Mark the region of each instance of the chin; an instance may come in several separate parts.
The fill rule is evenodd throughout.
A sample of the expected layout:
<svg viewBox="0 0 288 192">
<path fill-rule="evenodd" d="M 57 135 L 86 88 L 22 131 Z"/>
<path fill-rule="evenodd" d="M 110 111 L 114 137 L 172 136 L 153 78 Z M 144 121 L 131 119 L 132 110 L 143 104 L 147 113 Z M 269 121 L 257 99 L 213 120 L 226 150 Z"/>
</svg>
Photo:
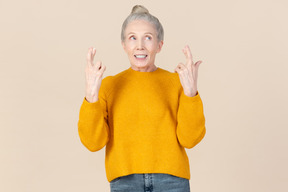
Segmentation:
<svg viewBox="0 0 288 192">
<path fill-rule="evenodd" d="M 149 64 L 145 63 L 136 63 L 132 64 L 134 67 L 141 68 L 145 68 L 149 67 Z"/>
</svg>

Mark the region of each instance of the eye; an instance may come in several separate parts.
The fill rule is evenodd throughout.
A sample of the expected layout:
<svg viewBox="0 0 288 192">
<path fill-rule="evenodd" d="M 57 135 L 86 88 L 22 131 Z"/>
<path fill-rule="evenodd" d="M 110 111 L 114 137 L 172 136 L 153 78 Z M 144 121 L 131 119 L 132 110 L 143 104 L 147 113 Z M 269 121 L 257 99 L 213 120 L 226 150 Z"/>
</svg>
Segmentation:
<svg viewBox="0 0 288 192">
<path fill-rule="evenodd" d="M 130 39 L 135 40 L 136 38 L 133 36 L 131 36 Z M 134 38 L 135 39 L 133 39 L 133 38 Z"/>
<path fill-rule="evenodd" d="M 145 37 L 149 40 L 153 39 L 151 38 L 153 37 L 147 36 Z"/>
</svg>

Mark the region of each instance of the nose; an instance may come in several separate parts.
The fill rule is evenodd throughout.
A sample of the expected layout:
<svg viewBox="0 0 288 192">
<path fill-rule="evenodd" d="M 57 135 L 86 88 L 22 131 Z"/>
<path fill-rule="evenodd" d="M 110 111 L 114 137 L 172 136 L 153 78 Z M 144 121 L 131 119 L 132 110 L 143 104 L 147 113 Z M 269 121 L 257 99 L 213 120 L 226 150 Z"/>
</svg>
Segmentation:
<svg viewBox="0 0 288 192">
<path fill-rule="evenodd" d="M 142 40 L 140 38 L 137 42 L 137 50 L 143 50 L 144 48 L 144 44 Z"/>
</svg>

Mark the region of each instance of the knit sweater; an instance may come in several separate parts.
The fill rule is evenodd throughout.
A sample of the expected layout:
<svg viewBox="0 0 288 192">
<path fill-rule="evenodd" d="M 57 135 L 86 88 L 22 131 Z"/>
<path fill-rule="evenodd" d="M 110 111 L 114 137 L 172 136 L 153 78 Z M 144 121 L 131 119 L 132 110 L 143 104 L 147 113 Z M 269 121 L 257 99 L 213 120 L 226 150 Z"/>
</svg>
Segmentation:
<svg viewBox="0 0 288 192">
<path fill-rule="evenodd" d="M 185 95 L 177 72 L 173 73 L 159 67 L 155 71 L 149 72 L 142 72 L 134 70 L 131 67 L 113 76 L 108 76 L 102 79 L 98 97 L 99 98 L 96 102 L 90 103 L 84 98 L 80 109 L 78 125 L 78 131 L 81 142 L 89 151 L 94 152 L 100 150 L 106 145 L 105 160 L 106 177 L 109 182 L 118 177 L 136 173 L 164 173 L 173 175 L 179 177 L 190 179 L 190 170 L 188 157 L 184 148 L 190 149 L 199 143 L 203 138 L 206 132 L 202 101 L 198 91 L 196 95 L 192 97 Z"/>
</svg>

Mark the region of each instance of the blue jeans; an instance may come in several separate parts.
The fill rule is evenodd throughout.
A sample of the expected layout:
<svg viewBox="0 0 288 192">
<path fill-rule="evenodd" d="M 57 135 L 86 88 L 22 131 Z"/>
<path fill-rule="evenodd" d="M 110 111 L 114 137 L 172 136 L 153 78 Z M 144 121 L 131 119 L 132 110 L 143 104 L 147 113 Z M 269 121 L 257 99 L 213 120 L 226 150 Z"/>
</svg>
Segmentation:
<svg viewBox="0 0 288 192">
<path fill-rule="evenodd" d="M 132 174 L 116 178 L 110 182 L 110 186 L 111 192 L 190 192 L 190 188 L 189 181 L 188 179 L 183 178 L 168 174 L 160 173 L 146 173 L 144 174 Z"/>
</svg>

